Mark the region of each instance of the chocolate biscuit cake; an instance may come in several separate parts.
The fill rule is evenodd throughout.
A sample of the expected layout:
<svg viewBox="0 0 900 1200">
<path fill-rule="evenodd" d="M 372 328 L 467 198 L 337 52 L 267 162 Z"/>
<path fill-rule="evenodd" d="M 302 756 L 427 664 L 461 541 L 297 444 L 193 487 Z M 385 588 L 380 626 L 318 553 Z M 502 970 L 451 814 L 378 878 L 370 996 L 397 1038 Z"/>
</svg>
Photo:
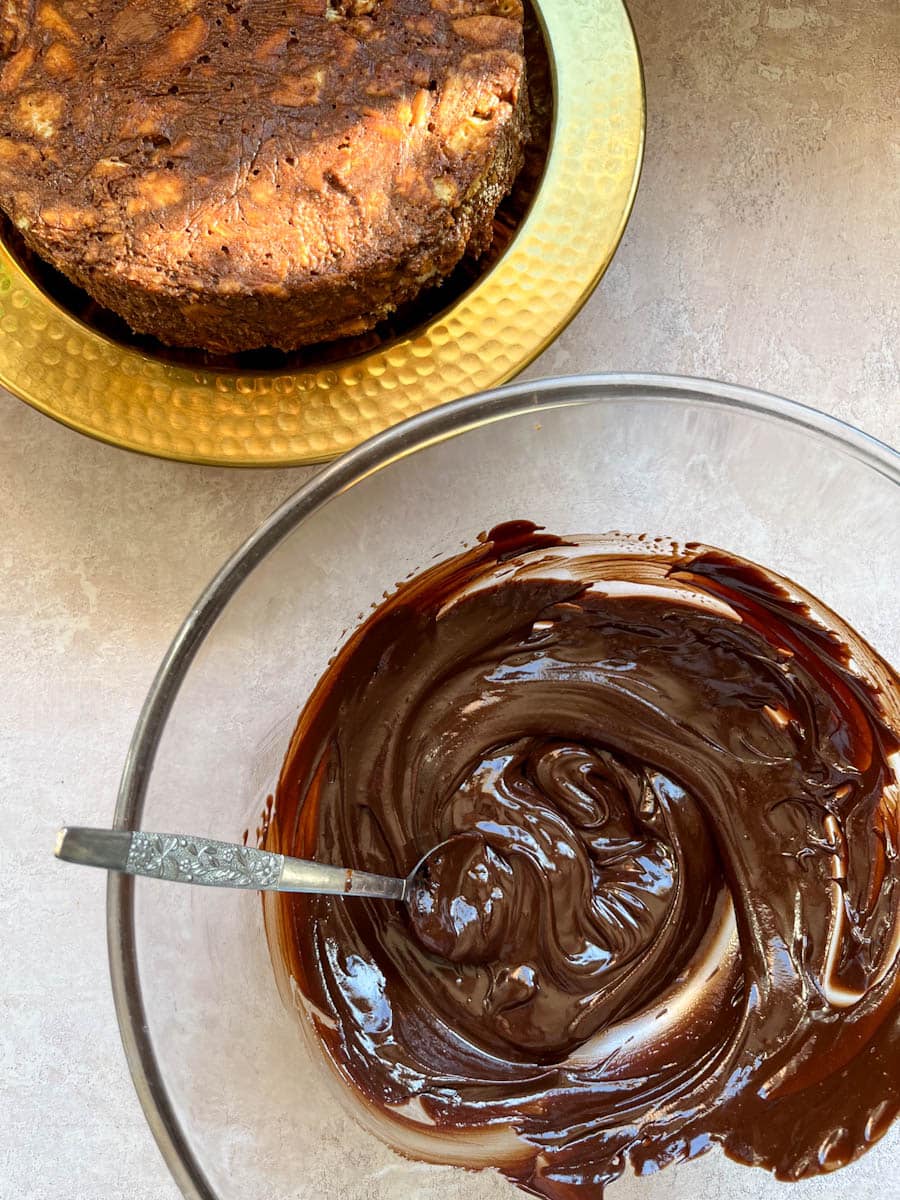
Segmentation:
<svg viewBox="0 0 900 1200">
<path fill-rule="evenodd" d="M 167 343 L 229 353 L 265 346 L 287 349 L 362 332 L 448 274 L 466 253 L 478 255 L 490 244 L 493 214 L 520 168 L 527 117 L 522 0 L 110 0 L 0 0 L 0 205 L 32 250 L 141 332 Z"/>
</svg>

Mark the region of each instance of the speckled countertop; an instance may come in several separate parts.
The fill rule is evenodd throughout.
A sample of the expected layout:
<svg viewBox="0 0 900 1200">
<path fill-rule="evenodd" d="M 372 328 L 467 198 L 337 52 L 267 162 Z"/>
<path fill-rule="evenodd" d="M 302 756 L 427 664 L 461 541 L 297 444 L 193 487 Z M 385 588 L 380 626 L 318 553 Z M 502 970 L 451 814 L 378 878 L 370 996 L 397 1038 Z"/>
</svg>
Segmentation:
<svg viewBox="0 0 900 1200">
<path fill-rule="evenodd" d="M 122 762 L 141 702 L 167 644 L 201 588 L 224 558 L 270 511 L 312 472 L 229 472 L 143 459 L 86 440 L 0 395 L 0 556 L 0 696 L 0 921 L 4 948 L 0 987 L 0 1198 L 174 1200 L 177 1195 L 141 1114 L 120 1049 L 106 969 L 104 879 L 101 873 L 73 876 L 50 856 L 55 829 L 62 819 L 109 823 Z M 646 67 L 649 117 L 646 164 L 634 215 L 617 258 L 591 302 L 558 342 L 528 371 L 530 376 L 599 370 L 660 370 L 739 381 L 792 397 L 840 416 L 895 445 L 900 443 L 900 250 L 900 140 L 900 11 L 895 0 L 813 0 L 789 5 L 738 0 L 634 0 L 631 6 Z M 853 1176 L 856 1198 L 900 1197 L 894 1169 L 878 1178 L 900 1145 L 895 1131 Z"/>
</svg>

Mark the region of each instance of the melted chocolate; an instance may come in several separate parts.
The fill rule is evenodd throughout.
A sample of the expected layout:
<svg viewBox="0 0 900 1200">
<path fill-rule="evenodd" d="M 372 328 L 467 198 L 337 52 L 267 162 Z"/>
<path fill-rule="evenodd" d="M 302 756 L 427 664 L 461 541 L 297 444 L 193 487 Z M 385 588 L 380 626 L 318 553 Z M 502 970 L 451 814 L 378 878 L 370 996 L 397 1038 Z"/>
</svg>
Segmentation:
<svg viewBox="0 0 900 1200">
<path fill-rule="evenodd" d="M 828 1171 L 856 1157 L 886 1130 L 900 1107 L 900 885 L 898 793 L 890 756 L 898 750 L 898 679 L 859 637 L 799 589 L 740 559 L 700 546 L 664 553 L 645 542 L 562 541 L 519 521 L 492 532 L 479 546 L 405 583 L 354 634 L 326 672 L 300 719 L 281 775 L 268 845 L 297 855 L 401 876 L 444 838 L 409 906 L 322 897 L 269 897 L 266 924 L 334 1067 L 353 1086 L 371 1123 L 403 1151 L 435 1160 L 497 1166 L 528 1191 L 553 1198 L 595 1197 L 630 1164 L 641 1174 L 721 1144 L 731 1156 L 793 1180 Z"/>
</svg>

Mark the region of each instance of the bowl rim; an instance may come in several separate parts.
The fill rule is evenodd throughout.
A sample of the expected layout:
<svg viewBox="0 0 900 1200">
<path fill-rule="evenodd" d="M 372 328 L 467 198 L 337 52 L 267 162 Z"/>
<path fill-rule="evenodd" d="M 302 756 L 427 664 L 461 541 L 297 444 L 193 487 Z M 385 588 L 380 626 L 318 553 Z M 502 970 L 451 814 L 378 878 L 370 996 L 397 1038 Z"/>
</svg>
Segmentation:
<svg viewBox="0 0 900 1200">
<path fill-rule="evenodd" d="M 525 413 L 536 414 L 558 408 L 613 404 L 624 400 L 652 405 L 662 402 L 737 410 L 804 430 L 868 466 L 900 488 L 900 451 L 836 417 L 796 402 L 744 386 L 664 374 L 623 373 L 564 376 L 516 383 L 426 410 L 372 437 L 321 470 L 278 507 L 232 555 L 210 581 L 189 612 L 163 658 L 139 715 L 123 768 L 113 822 L 115 828 L 138 828 L 148 781 L 159 740 L 174 699 L 199 646 L 242 582 L 280 541 L 334 497 L 396 461 L 438 442 Z M 146 1023 L 137 962 L 132 877 L 110 871 L 107 892 L 107 942 L 114 1003 L 126 1059 L 140 1103 L 163 1158 L 186 1200 L 219 1200 L 182 1129 L 159 1069 Z"/>
</svg>

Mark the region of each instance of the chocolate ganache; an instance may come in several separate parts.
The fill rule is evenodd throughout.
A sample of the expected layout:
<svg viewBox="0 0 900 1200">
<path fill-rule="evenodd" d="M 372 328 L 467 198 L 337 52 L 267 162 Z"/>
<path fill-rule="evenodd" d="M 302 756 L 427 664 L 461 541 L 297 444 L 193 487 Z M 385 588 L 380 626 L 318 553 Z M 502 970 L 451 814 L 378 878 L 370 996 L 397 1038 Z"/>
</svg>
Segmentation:
<svg viewBox="0 0 900 1200">
<path fill-rule="evenodd" d="M 309 896 L 268 896 L 265 919 L 275 959 L 289 972 L 330 1063 L 356 1093 L 362 1118 L 403 1152 L 431 1160 L 496 1166 L 531 1193 L 563 1200 L 595 1198 L 630 1164 L 641 1174 L 722 1145 L 730 1156 L 793 1180 L 829 1171 L 855 1158 L 884 1133 L 900 1108 L 900 798 L 895 773 L 900 685 L 889 667 L 846 624 L 794 585 L 730 554 L 702 546 L 554 536 L 517 521 L 493 530 L 477 546 L 399 586 L 352 636 L 328 668 L 301 716 L 282 771 L 266 845 L 299 856 L 403 876 L 429 848 L 449 838 L 409 904 Z"/>
</svg>

